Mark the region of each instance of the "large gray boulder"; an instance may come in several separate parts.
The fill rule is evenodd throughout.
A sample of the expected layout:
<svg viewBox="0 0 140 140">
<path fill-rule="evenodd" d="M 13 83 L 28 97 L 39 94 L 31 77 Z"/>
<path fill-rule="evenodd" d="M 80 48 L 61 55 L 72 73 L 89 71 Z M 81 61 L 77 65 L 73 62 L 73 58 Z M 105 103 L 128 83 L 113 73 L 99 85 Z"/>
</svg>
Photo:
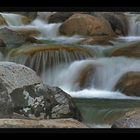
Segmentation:
<svg viewBox="0 0 140 140">
<path fill-rule="evenodd" d="M 55 87 L 50 87 L 43 84 L 41 80 L 36 74 L 33 70 L 23 65 L 18 64 L 10 62 L 0 62 L 0 87 L 2 87 L 0 90 L 0 105 L 2 104 L 3 109 L 0 107 L 0 111 L 1 109 L 4 115 L 4 113 L 2 109 L 7 112 L 6 116 L 8 114 L 10 110 L 14 112 L 24 116 L 31 119 L 35 119 L 64 118 L 74 118 L 78 120 L 81 120 L 81 115 L 75 104 L 70 96 L 59 88 Z"/>
</svg>

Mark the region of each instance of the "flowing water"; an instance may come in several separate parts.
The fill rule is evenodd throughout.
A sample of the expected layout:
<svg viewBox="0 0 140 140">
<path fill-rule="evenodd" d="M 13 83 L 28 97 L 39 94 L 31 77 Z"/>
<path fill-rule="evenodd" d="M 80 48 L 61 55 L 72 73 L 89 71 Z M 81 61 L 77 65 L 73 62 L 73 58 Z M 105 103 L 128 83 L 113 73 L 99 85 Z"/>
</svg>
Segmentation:
<svg viewBox="0 0 140 140">
<path fill-rule="evenodd" d="M 29 61 L 28 66 L 36 70 L 43 69 L 40 75 L 43 81 L 47 84 L 53 86 L 58 86 L 61 88 L 73 97 L 76 104 L 80 110 L 83 118 L 83 122 L 90 127 L 99 128 L 109 128 L 115 119 L 116 119 L 123 115 L 128 110 L 136 107 L 140 107 L 140 97 L 130 97 L 125 95 L 119 91 L 113 91 L 113 88 L 121 76 L 125 73 L 131 71 L 140 71 L 140 61 L 139 59 L 123 57 L 107 57 L 107 54 L 116 47 L 118 47 L 122 44 L 140 40 L 140 26 L 139 15 L 132 14 L 126 13 L 129 23 L 129 32 L 128 36 L 124 37 L 118 37 L 114 44 L 115 45 L 109 45 L 105 47 L 98 45 L 83 45 L 79 46 L 82 51 L 72 50 L 72 46 L 69 50 L 63 47 L 53 49 L 53 53 L 50 48 L 45 51 L 40 52 L 36 53 L 33 57 L 25 55 L 25 54 L 17 56 L 12 60 L 9 56 L 14 52 L 22 52 L 28 45 L 24 49 L 24 45 L 16 50 L 15 48 L 11 49 L 5 59 L 2 53 L 0 53 L 0 60 L 13 61 L 27 65 L 27 61 Z M 13 29 L 34 29 L 38 30 L 41 34 L 35 38 L 40 40 L 49 41 L 54 44 L 75 44 L 84 38 L 84 37 L 76 35 L 71 37 L 68 37 L 60 35 L 58 30 L 61 24 L 62 23 L 50 24 L 44 21 L 42 17 L 35 19 L 32 23 L 28 25 L 24 25 L 21 21 L 20 15 L 6 13 L 2 13 L 3 17 L 4 17 L 8 24 L 8 28 Z M 48 16 L 50 13 L 48 11 Z"/>
</svg>

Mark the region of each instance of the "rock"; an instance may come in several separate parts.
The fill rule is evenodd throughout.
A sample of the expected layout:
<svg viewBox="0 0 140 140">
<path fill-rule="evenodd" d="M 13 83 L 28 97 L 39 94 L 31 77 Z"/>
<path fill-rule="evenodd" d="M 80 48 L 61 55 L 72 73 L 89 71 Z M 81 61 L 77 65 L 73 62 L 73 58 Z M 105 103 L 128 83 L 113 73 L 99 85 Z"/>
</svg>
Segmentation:
<svg viewBox="0 0 140 140">
<path fill-rule="evenodd" d="M 74 14 L 73 12 L 57 12 L 51 15 L 50 16 L 48 19 L 48 23 L 59 23 L 63 22 L 68 19 L 68 18 Z"/>
<path fill-rule="evenodd" d="M 61 118 L 72 118 L 76 119 L 80 121 L 82 120 L 82 116 L 81 115 L 72 98 L 72 97 L 59 88 L 57 87 L 49 87 L 51 88 L 47 88 L 48 93 L 47 91 L 47 93 L 51 95 L 50 96 L 48 99 L 49 99 L 51 110 L 50 108 L 51 113 L 49 114 L 51 114 L 50 118 L 56 118 L 54 119 Z M 53 99 L 55 101 L 50 101 Z"/>
<path fill-rule="evenodd" d="M 81 41 L 80 44 L 85 45 L 92 45 L 96 44 L 101 45 L 108 45 L 111 43 L 109 41 L 113 38 L 111 36 L 101 35 L 103 36 L 99 36 L 89 37 Z"/>
<path fill-rule="evenodd" d="M 91 37 L 98 36 L 103 36 L 101 35 L 112 36 L 113 34 L 113 32 L 111 26 L 108 22 L 108 21 L 103 18 L 100 18 L 93 16 L 85 14 L 75 14 L 68 19 L 60 26 L 59 31 L 60 33 L 64 35 L 71 36 L 76 34 L 86 36 L 93 36 Z"/>
<path fill-rule="evenodd" d="M 0 77 L 0 118 L 11 118 L 13 114 L 13 104 L 11 98 L 8 93 L 7 89 L 5 88 L 5 84 L 2 83 L 2 79 Z M 0 74 L 1 76 L 1 72 Z"/>
<path fill-rule="evenodd" d="M 78 120 L 81 120 L 81 115 L 74 102 L 70 96 L 59 88 L 55 87 L 49 87 L 43 84 L 41 80 L 32 69 L 28 68 L 23 65 L 17 64 L 10 62 L 0 62 L 0 81 L 1 97 L 2 101 L 0 103 L 2 103 L 2 109 L 8 108 L 7 106 L 11 103 L 7 102 L 10 100 L 13 104 L 13 108 L 14 112 L 24 116 L 28 118 L 35 119 L 57 118 L 74 118 Z M 9 106 L 12 107 L 12 105 Z"/>
<path fill-rule="evenodd" d="M 0 39 L 0 49 L 2 47 L 3 48 L 4 47 L 5 49 L 6 45 L 2 39 Z"/>
<path fill-rule="evenodd" d="M 95 70 L 95 67 L 92 65 L 90 64 L 88 65 L 79 71 L 79 76 L 78 74 L 77 79 L 75 79 L 74 83 L 78 84 L 78 86 L 80 90 L 89 88 L 90 86 L 91 88 L 92 80 L 92 76 Z"/>
<path fill-rule="evenodd" d="M 23 36 L 19 34 L 14 31 L 12 31 L 12 30 L 5 27 L 3 28 L 1 28 L 0 31 L 0 39 L 3 40 L 6 45 L 9 46 L 14 47 L 12 46 L 16 47 L 19 46 L 24 43 L 25 43 L 25 37 L 23 37 Z"/>
<path fill-rule="evenodd" d="M 124 56 L 129 57 L 140 58 L 140 42 L 129 42 L 131 43 L 127 43 L 126 45 L 119 46 L 121 47 L 115 49 L 111 52 L 110 56 Z"/>
<path fill-rule="evenodd" d="M 128 23 L 126 15 L 124 13 L 116 12 L 94 12 L 93 16 L 94 14 L 94 16 L 103 17 L 109 22 L 113 30 L 116 34 L 116 35 L 120 35 L 124 36 L 128 35 Z"/>
<path fill-rule="evenodd" d="M 16 32 L 17 32 L 17 33 L 22 35 L 27 38 L 28 37 L 37 37 L 41 34 L 40 31 L 36 30 L 38 29 L 32 28 L 22 28 L 18 29 L 19 28 L 15 29 L 11 29 Z"/>
<path fill-rule="evenodd" d="M 0 119 L 0 128 L 88 128 L 87 126 L 80 122 L 76 120 L 70 118 L 68 119 L 57 119 L 41 120 L 34 120 L 18 119 Z"/>
<path fill-rule="evenodd" d="M 31 20 L 27 17 L 25 16 L 21 16 L 21 20 L 22 24 L 26 24 L 24 25 L 29 24 L 30 24 Z"/>
<path fill-rule="evenodd" d="M 128 72 L 124 74 L 118 81 L 114 88 L 114 90 L 118 90 L 125 94 L 129 96 L 140 96 L 140 72 Z"/>
<path fill-rule="evenodd" d="M 113 123 L 111 128 L 140 128 L 140 109 L 138 108 L 134 109 L 132 109 L 126 113 L 125 114 L 125 115 L 120 118 Z"/>
<path fill-rule="evenodd" d="M 0 25 L 7 25 L 7 24 L 3 16 L 0 14 Z"/>
<path fill-rule="evenodd" d="M 74 118 L 80 121 L 82 120 L 81 115 L 74 102 L 72 98 L 66 93 L 59 88 L 55 87 L 50 87 L 40 84 L 38 84 L 34 86 L 27 86 L 23 88 L 20 88 L 15 90 L 11 93 L 11 97 L 14 103 L 14 111 L 19 114 L 23 115 L 32 119 L 49 119 L 68 118 Z"/>
<path fill-rule="evenodd" d="M 29 45 L 24 45 L 18 48 L 13 49 L 9 52 L 8 56 L 9 56 L 8 60 L 12 60 L 15 61 L 15 59 L 17 63 L 21 63 L 21 61 L 20 61 L 22 57 L 26 56 L 27 58 L 25 62 L 22 62 L 22 65 L 23 64 L 31 68 L 37 72 L 37 74 L 41 76 L 43 72 L 47 70 L 47 69 L 62 63 L 69 63 L 76 60 L 80 60 L 88 58 L 91 58 L 95 56 L 95 53 L 90 50 L 86 48 L 83 48 L 78 46 L 61 44 L 33 44 Z"/>
<path fill-rule="evenodd" d="M 37 15 L 37 12 L 11 12 L 13 13 L 21 15 L 28 17 L 31 21 L 35 19 L 36 19 Z"/>
</svg>

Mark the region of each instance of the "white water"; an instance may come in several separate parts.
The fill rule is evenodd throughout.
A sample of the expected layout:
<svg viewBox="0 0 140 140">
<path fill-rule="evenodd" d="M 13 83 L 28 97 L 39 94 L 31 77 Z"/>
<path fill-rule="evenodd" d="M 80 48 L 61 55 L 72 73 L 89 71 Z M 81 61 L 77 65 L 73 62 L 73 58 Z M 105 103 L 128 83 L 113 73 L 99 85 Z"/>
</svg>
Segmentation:
<svg viewBox="0 0 140 140">
<path fill-rule="evenodd" d="M 58 86 L 68 93 L 72 96 L 74 97 L 89 98 L 101 98 L 120 99 L 125 99 L 123 98 L 130 99 L 137 99 L 134 97 L 129 97 L 123 94 L 118 91 L 114 92 L 113 88 L 121 76 L 125 73 L 131 71 L 140 71 L 140 60 L 130 58 L 120 57 L 114 57 L 110 58 L 100 58 L 93 60 L 85 60 L 73 62 L 70 66 L 60 66 L 54 70 L 50 73 L 46 73 L 43 79 L 48 85 Z M 86 89 L 80 90 L 79 87 L 79 81 L 77 80 L 80 76 L 80 72 L 84 69 L 89 66 L 89 65 L 95 67 L 95 71 L 92 76 L 91 74 L 90 81 L 90 85 L 91 86 Z"/>
<path fill-rule="evenodd" d="M 128 26 L 129 24 L 128 29 L 129 29 L 128 34 L 130 36 L 139 36 L 140 34 L 140 15 L 138 14 L 132 14 L 126 13 L 126 15 L 128 19 Z"/>
</svg>

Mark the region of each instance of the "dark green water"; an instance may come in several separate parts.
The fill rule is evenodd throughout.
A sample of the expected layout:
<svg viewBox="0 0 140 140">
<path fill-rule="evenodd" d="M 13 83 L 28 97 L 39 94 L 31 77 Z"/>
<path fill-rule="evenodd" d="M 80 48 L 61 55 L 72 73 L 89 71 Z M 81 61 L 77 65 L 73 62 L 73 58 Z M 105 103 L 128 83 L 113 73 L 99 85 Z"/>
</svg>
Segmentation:
<svg viewBox="0 0 140 140">
<path fill-rule="evenodd" d="M 74 100 L 82 115 L 83 119 L 83 123 L 84 123 L 90 127 L 95 128 L 93 127 L 100 128 L 110 128 L 112 124 L 116 119 L 120 118 L 123 114 L 132 109 L 138 107 L 140 107 L 140 100 L 136 100 L 120 99 L 91 99 L 75 98 Z"/>
</svg>

